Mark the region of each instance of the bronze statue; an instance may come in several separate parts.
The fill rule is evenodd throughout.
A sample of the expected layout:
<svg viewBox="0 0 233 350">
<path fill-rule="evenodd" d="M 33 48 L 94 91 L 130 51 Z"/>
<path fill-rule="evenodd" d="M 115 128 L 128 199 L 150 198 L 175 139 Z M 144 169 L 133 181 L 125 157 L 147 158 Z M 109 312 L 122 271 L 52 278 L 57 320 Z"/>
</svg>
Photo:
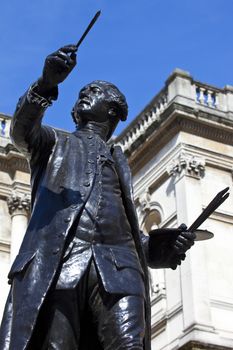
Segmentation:
<svg viewBox="0 0 233 350">
<path fill-rule="evenodd" d="M 111 136 L 120 120 L 125 120 L 127 116 L 127 105 L 124 95 L 113 84 L 99 80 L 86 85 L 80 92 L 72 112 L 73 118 L 78 127 L 74 133 L 68 134 L 40 124 L 45 111 L 58 96 L 58 84 L 65 80 L 76 64 L 76 45 L 69 45 L 60 49 L 46 58 L 42 76 L 29 89 L 19 101 L 11 125 L 11 136 L 15 145 L 29 160 L 31 172 L 32 194 L 32 215 L 22 245 L 9 273 L 9 280 L 11 287 L 4 314 L 0 336 L 0 350 L 40 350 L 45 349 L 68 350 L 92 350 L 150 350 L 150 310 L 147 265 L 154 268 L 176 268 L 185 257 L 185 252 L 193 245 L 195 234 L 187 231 L 185 225 L 173 230 L 173 234 L 167 240 L 160 235 L 146 236 L 139 230 L 133 199 L 130 169 L 120 146 L 109 146 L 106 142 Z"/>
</svg>

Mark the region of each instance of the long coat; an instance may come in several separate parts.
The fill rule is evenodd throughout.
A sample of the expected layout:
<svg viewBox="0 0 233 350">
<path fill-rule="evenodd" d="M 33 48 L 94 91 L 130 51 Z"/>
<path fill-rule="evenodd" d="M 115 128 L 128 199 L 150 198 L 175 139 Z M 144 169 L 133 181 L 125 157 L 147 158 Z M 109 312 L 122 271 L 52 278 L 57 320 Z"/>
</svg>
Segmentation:
<svg viewBox="0 0 233 350">
<path fill-rule="evenodd" d="M 49 127 L 41 126 L 41 121 L 45 109 L 35 104 L 29 103 L 26 94 L 19 101 L 11 126 L 11 135 L 14 143 L 26 156 L 30 162 L 32 193 L 32 212 L 28 227 L 19 252 L 13 264 L 8 276 L 11 284 L 11 288 L 5 308 L 0 335 L 0 350 L 22 350 L 27 349 L 34 329 L 39 311 L 45 299 L 62 259 L 65 243 L 72 225 L 82 209 L 89 194 L 94 178 L 93 172 L 87 176 L 85 172 L 86 167 L 90 165 L 88 150 L 84 147 L 83 136 L 77 131 L 71 134 L 65 134 Z M 145 350 L 150 350 L 150 306 L 149 301 L 147 267 L 134 204 L 132 194 L 132 185 L 130 169 L 120 147 L 112 147 L 112 152 L 122 191 L 125 209 L 132 231 L 141 266 L 144 271 L 147 296 L 147 333 L 145 339 Z"/>
</svg>

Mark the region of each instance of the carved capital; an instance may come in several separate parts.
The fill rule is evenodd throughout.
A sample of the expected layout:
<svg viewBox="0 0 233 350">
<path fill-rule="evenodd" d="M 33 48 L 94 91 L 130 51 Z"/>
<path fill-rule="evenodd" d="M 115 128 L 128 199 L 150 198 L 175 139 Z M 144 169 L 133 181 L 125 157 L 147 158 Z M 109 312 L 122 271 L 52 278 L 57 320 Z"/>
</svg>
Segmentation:
<svg viewBox="0 0 233 350">
<path fill-rule="evenodd" d="M 179 157 L 171 163 L 167 170 L 168 174 L 174 177 L 179 176 L 184 174 L 185 175 L 191 176 L 196 178 L 200 178 L 204 176 L 205 168 L 205 160 L 202 158 L 197 157 L 189 155 L 185 153 L 181 153 Z"/>
<path fill-rule="evenodd" d="M 7 201 L 9 212 L 11 215 L 18 214 L 23 214 L 28 215 L 30 211 L 30 196 L 26 194 L 22 195 L 19 195 L 15 193 L 13 193 L 12 196 L 7 199 Z"/>
</svg>

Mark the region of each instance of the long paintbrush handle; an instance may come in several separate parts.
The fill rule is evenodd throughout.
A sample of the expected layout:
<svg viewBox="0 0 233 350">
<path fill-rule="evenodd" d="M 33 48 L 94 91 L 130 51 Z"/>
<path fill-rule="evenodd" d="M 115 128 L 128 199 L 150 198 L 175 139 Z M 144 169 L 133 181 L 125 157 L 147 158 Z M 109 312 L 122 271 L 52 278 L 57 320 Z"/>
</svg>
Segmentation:
<svg viewBox="0 0 233 350">
<path fill-rule="evenodd" d="M 98 11 L 95 15 L 91 21 L 83 34 L 79 40 L 76 45 L 77 51 L 82 42 L 85 38 L 88 33 L 93 26 L 97 20 L 101 13 L 101 11 Z"/>
<path fill-rule="evenodd" d="M 199 216 L 189 228 L 188 231 L 195 231 L 211 214 L 228 198 L 229 194 L 229 193 L 226 192 L 229 190 L 229 187 L 228 187 L 223 190 L 219 192 L 209 204 L 203 211 Z"/>
</svg>

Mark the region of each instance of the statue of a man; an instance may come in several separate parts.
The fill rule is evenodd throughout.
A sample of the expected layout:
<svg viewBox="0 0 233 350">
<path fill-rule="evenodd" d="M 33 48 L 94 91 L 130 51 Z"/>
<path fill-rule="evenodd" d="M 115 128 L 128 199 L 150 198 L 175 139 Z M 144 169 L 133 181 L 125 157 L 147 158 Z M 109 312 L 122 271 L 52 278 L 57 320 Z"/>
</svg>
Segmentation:
<svg viewBox="0 0 233 350">
<path fill-rule="evenodd" d="M 32 215 L 22 245 L 9 273 L 9 280 L 11 287 L 4 314 L 0 336 L 0 350 L 43 350 L 47 349 L 66 350 L 94 349 L 99 350 L 150 350 L 150 309 L 148 287 L 147 265 L 156 268 L 170 267 L 174 269 L 185 257 L 185 252 L 193 243 L 195 235 L 180 228 L 174 230 L 177 238 L 170 241 L 160 249 L 161 239 L 145 236 L 139 230 L 132 194 L 131 174 L 126 160 L 119 146 L 108 146 L 106 142 L 112 134 L 120 120 L 125 120 L 127 116 L 127 105 L 124 95 L 113 84 L 103 81 L 95 81 L 85 86 L 81 91 L 72 112 L 74 120 L 79 127 L 74 133 L 68 134 L 40 124 L 46 109 L 58 96 L 58 86 L 69 74 L 76 65 L 76 46 L 70 45 L 62 48 L 47 57 L 41 78 L 31 86 L 24 96 L 19 100 L 11 125 L 11 136 L 15 145 L 29 160 L 31 172 L 32 196 Z"/>
</svg>

